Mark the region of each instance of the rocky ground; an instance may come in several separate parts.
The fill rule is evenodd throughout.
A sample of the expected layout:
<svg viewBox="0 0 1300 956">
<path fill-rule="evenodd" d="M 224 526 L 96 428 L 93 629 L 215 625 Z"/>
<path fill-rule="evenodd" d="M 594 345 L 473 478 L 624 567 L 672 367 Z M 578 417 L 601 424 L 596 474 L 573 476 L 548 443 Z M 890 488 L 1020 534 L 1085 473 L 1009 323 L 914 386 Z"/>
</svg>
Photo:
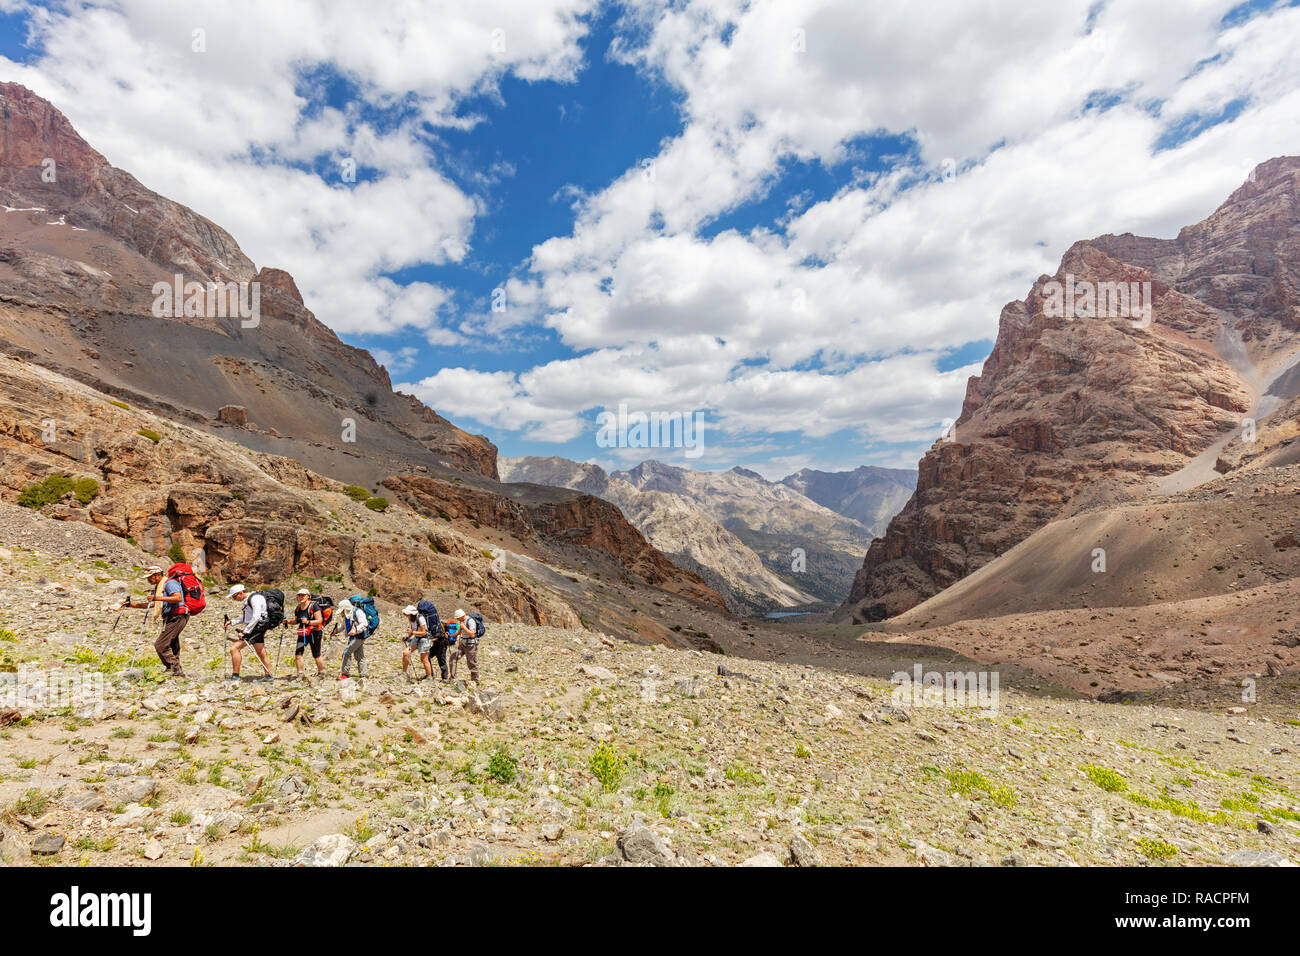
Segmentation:
<svg viewBox="0 0 1300 956">
<path fill-rule="evenodd" d="M 369 646 L 371 677 L 364 682 L 332 680 L 340 645 L 326 648 L 331 680 L 299 683 L 282 655 L 275 682 L 227 682 L 220 598 L 185 631 L 186 680 L 163 679 L 135 612 L 112 629 L 122 594 L 139 589 L 140 552 L 85 525 L 5 513 L 0 534 L 0 667 L 15 685 L 35 685 L 31 667 L 82 667 L 104 677 L 103 693 L 0 714 L 0 854 L 9 865 L 383 865 L 684 865 L 1052 865 L 1291 864 L 1300 859 L 1300 723 L 1295 712 L 1264 706 L 1206 711 L 1033 697 L 1003 687 L 995 708 L 897 705 L 885 680 L 823 668 L 640 645 L 588 631 L 494 623 L 481 651 L 482 687 L 404 679 L 392 618 Z"/>
</svg>

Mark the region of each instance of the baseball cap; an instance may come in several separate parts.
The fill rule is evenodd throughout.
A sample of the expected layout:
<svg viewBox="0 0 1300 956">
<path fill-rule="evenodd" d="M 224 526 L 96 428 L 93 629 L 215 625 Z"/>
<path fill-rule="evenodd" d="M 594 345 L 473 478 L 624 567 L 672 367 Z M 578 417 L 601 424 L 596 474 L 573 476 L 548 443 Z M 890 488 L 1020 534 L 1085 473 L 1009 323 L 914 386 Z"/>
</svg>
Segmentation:
<svg viewBox="0 0 1300 956">
<path fill-rule="evenodd" d="M 144 574 L 145 577 L 149 577 L 155 574 L 164 574 L 163 570 L 160 567 L 152 566 L 145 569 Z"/>
<path fill-rule="evenodd" d="M 310 596 L 310 591 L 305 588 L 301 588 L 295 593 L 299 596 Z"/>
</svg>

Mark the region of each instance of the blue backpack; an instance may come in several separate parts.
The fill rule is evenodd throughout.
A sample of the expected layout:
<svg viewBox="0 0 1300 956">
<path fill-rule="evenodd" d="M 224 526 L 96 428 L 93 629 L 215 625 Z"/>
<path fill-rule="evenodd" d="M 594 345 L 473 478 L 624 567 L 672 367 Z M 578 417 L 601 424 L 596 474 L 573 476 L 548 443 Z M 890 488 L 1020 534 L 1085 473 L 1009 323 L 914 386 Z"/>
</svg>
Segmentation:
<svg viewBox="0 0 1300 956">
<path fill-rule="evenodd" d="M 373 636 L 377 632 L 380 622 L 379 614 L 373 598 L 362 595 L 355 595 L 348 600 L 355 607 L 362 609 L 367 619 L 367 630 L 365 637 Z"/>
<path fill-rule="evenodd" d="M 473 613 L 468 616 L 475 621 L 477 628 L 476 638 L 482 638 L 486 632 L 486 626 L 483 617 L 480 613 Z"/>
<path fill-rule="evenodd" d="M 432 640 L 443 636 L 444 632 L 436 606 L 430 601 L 426 599 L 418 602 L 416 606 L 417 612 L 425 617 L 427 624 L 427 637 Z"/>
</svg>

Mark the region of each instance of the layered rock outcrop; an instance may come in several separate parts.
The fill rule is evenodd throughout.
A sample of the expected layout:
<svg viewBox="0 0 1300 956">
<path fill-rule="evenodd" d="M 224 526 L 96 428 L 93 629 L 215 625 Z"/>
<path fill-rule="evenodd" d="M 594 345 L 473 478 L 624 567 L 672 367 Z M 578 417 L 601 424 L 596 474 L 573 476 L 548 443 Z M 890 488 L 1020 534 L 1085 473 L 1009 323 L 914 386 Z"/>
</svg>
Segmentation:
<svg viewBox="0 0 1300 956">
<path fill-rule="evenodd" d="M 1156 488 L 1155 479 L 1178 471 L 1234 432 L 1259 405 L 1260 387 L 1272 367 L 1295 352 L 1300 324 L 1300 159 L 1288 157 L 1265 162 L 1213 215 L 1170 240 L 1112 235 L 1077 244 L 1066 253 L 1055 276 L 1041 276 L 1024 300 L 1008 304 L 1002 311 L 996 344 L 979 377 L 972 378 L 953 433 L 931 447 L 920 463 L 917 490 L 883 537 L 873 543 L 838 616 L 862 623 L 900 614 L 987 563 L 1048 522 L 1087 507 L 1143 496 Z M 1061 315 L 1051 282 L 1150 284 L 1150 325 L 1133 309 L 1129 315 L 1088 317 L 1085 311 Z"/>
</svg>

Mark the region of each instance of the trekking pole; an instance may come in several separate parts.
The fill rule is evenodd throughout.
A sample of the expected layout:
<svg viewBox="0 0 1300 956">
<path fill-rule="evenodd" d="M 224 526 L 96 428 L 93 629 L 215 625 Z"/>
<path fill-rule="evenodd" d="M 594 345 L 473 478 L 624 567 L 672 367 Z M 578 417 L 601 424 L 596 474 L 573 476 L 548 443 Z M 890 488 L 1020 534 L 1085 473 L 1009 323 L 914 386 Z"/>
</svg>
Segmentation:
<svg viewBox="0 0 1300 956">
<path fill-rule="evenodd" d="M 276 657 L 274 665 L 274 671 L 278 673 L 282 656 L 283 644 L 286 628 L 286 624 L 282 622 L 280 629 L 280 634 Z"/>
</svg>

